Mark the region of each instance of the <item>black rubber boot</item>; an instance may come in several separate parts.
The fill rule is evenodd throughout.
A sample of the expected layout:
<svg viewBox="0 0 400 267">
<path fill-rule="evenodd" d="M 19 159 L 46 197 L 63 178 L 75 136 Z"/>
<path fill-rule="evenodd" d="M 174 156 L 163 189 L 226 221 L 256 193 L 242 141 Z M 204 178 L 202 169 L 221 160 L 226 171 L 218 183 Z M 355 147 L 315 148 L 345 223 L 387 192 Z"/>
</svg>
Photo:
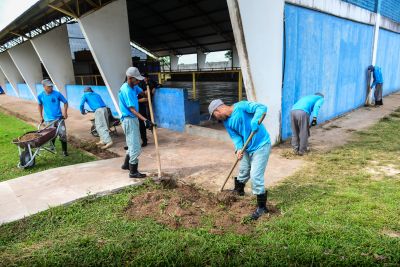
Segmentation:
<svg viewBox="0 0 400 267">
<path fill-rule="evenodd" d="M 67 147 L 67 142 L 65 141 L 61 141 L 62 151 L 62 155 L 64 156 L 68 156 Z"/>
<path fill-rule="evenodd" d="M 127 154 L 124 161 L 123 165 L 121 165 L 121 169 L 125 170 L 129 170 L 129 164 L 130 156 Z"/>
<path fill-rule="evenodd" d="M 267 200 L 267 191 L 266 193 L 258 195 L 257 196 L 257 208 L 255 212 L 250 216 L 252 220 L 256 220 L 263 215 L 269 212 L 268 211 L 266 204 Z"/>
<path fill-rule="evenodd" d="M 234 179 L 234 187 L 233 192 L 239 195 L 240 196 L 244 196 L 245 192 L 244 193 L 245 183 L 240 182 L 236 179 L 238 178 L 236 176 Z"/>
<path fill-rule="evenodd" d="M 131 178 L 145 178 L 146 176 L 146 174 L 143 174 L 138 171 L 138 164 L 129 164 L 129 171 L 130 169 L 129 176 Z"/>
</svg>

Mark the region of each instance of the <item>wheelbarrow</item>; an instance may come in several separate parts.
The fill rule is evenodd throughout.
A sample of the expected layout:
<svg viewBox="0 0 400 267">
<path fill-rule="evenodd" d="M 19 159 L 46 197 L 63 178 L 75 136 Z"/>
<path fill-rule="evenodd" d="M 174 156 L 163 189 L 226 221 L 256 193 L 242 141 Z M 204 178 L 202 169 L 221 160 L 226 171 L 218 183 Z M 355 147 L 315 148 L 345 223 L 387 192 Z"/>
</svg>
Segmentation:
<svg viewBox="0 0 400 267">
<path fill-rule="evenodd" d="M 116 118 L 112 115 L 111 109 L 107 107 L 108 113 L 109 114 L 108 119 L 108 124 L 110 136 L 116 136 L 118 135 L 117 128 L 115 128 L 121 124 L 121 123 L 120 119 Z M 91 123 L 91 127 L 90 132 L 94 137 L 99 137 L 99 133 L 97 132 L 95 123 L 95 119 L 93 118 L 94 119 L 90 119 Z M 93 111 L 84 109 L 86 113 L 94 113 Z"/>
<path fill-rule="evenodd" d="M 43 121 L 38 125 L 38 130 L 28 132 L 12 141 L 13 144 L 17 145 L 18 148 L 20 161 L 17 165 L 17 167 L 22 169 L 34 167 L 35 163 L 35 158 L 40 155 L 40 151 L 47 151 L 53 154 L 56 154 L 55 144 L 52 142 L 58 135 L 60 125 L 63 119 L 55 121 L 45 127 L 41 129 Z M 57 127 L 54 126 L 58 121 Z"/>
</svg>

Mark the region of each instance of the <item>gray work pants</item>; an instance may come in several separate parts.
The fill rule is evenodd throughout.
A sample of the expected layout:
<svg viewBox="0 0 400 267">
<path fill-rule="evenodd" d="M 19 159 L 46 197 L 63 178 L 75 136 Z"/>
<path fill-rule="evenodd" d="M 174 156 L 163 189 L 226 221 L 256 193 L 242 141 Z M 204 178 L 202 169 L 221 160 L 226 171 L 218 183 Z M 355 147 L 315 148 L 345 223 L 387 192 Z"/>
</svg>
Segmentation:
<svg viewBox="0 0 400 267">
<path fill-rule="evenodd" d="M 308 143 L 308 139 L 310 135 L 309 128 L 309 114 L 302 110 L 292 110 L 291 113 L 291 119 L 292 137 L 292 141 L 291 143 L 294 150 L 299 152 L 301 154 L 305 153 L 307 151 Z"/>
<path fill-rule="evenodd" d="M 383 84 L 376 84 L 375 89 L 374 95 L 375 103 L 375 104 L 380 105 L 382 105 L 382 98 Z"/>
<path fill-rule="evenodd" d="M 98 133 L 101 141 L 106 144 L 112 141 L 112 140 L 109 133 L 109 126 L 108 128 L 109 123 L 108 118 L 109 116 L 108 111 L 106 107 L 104 107 L 96 109 L 95 114 L 95 124 L 96 130 Z"/>
</svg>

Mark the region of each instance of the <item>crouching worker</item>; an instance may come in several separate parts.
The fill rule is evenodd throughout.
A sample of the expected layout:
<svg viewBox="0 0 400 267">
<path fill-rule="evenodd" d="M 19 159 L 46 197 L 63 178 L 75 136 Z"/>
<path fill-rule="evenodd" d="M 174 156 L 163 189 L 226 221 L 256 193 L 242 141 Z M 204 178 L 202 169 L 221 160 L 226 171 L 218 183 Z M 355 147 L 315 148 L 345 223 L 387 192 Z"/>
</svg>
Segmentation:
<svg viewBox="0 0 400 267">
<path fill-rule="evenodd" d="M 269 134 L 263 125 L 257 124 L 263 114 L 267 112 L 267 107 L 258 103 L 243 101 L 237 103 L 232 106 L 227 106 L 219 99 L 211 101 L 208 109 L 211 116 L 218 120 L 222 121 L 234 144 L 237 157 L 240 161 L 239 170 L 239 174 L 235 181 L 235 186 L 234 191 L 240 195 L 244 195 L 244 188 L 247 181 L 251 178 L 252 188 L 252 193 L 257 196 L 257 209 L 251 215 L 251 219 L 256 220 L 268 211 L 266 204 L 267 200 L 267 193 L 264 184 L 264 175 L 270 154 L 271 146 Z M 253 131 L 256 132 L 252 139 L 245 150 L 242 149 L 247 139 Z"/>
<path fill-rule="evenodd" d="M 126 70 L 127 82 L 121 86 L 118 97 L 119 99 L 119 105 L 121 112 L 122 127 L 126 136 L 126 143 L 128 147 L 126 158 L 124 163 L 121 168 L 124 169 L 129 169 L 129 178 L 143 178 L 147 176 L 139 172 L 138 169 L 138 158 L 141 152 L 139 124 L 139 119 L 145 122 L 145 128 L 151 129 L 154 125 L 152 122 L 139 113 L 138 95 L 142 93 L 142 89 L 138 85 L 140 81 L 144 79 L 140 74 L 139 70 L 135 67 L 131 67 Z"/>
<path fill-rule="evenodd" d="M 312 119 L 311 126 L 317 126 L 317 119 L 319 111 L 324 101 L 324 95 L 320 93 L 315 93 L 317 94 L 306 96 L 301 98 L 293 105 L 291 113 L 291 120 L 292 138 L 291 142 L 294 153 L 298 155 L 303 156 L 308 150 L 308 139 L 310 135 L 310 116 Z"/>
<path fill-rule="evenodd" d="M 101 149 L 106 149 L 112 146 L 113 142 L 110 136 L 109 129 L 109 115 L 108 110 L 105 104 L 100 95 L 94 92 L 89 86 L 84 89 L 84 94 L 82 97 L 80 105 L 80 110 L 83 115 L 87 114 L 85 113 L 84 106 L 86 102 L 90 108 L 90 109 L 94 111 L 95 119 L 95 125 L 97 133 L 99 134 L 100 140 L 96 145 L 102 145 Z"/>
<path fill-rule="evenodd" d="M 40 115 L 41 121 L 44 121 L 45 125 L 54 125 L 54 127 L 59 127 L 58 134 L 61 143 L 63 156 L 68 156 L 67 147 L 67 135 L 66 128 L 64 120 L 68 118 L 68 112 L 67 114 L 68 107 L 68 103 L 64 96 L 59 92 L 53 90 L 53 84 L 50 80 L 46 79 L 42 81 L 43 88 L 44 86 L 44 91 L 39 94 L 37 98 L 38 100 L 38 108 Z M 64 112 L 62 113 L 60 105 L 61 101 L 64 105 Z M 60 122 L 61 119 L 65 119 L 63 120 Z M 53 144 L 54 146 L 54 139 Z"/>
</svg>

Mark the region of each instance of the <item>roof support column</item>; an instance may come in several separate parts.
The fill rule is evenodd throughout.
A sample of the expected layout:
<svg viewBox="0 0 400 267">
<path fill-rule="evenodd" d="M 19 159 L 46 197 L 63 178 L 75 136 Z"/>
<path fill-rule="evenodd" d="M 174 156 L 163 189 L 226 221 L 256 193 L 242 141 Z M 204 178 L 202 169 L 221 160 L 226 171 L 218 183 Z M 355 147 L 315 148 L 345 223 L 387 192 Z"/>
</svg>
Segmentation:
<svg viewBox="0 0 400 267">
<path fill-rule="evenodd" d="M 33 46 L 33 47 L 44 66 L 52 81 L 60 92 L 66 96 L 65 86 L 68 84 L 75 84 L 74 72 L 73 67 L 69 43 L 67 28 L 66 23 L 44 34 L 30 40 Z"/>
<path fill-rule="evenodd" d="M 236 46 L 233 46 L 232 49 L 232 67 L 235 68 L 240 68 L 240 65 L 238 53 Z"/>
<path fill-rule="evenodd" d="M 12 60 L 10 56 L 7 52 L 4 52 L 0 54 L 0 67 L 4 74 L 7 79 L 11 85 L 17 96 L 19 96 L 18 86 L 18 83 L 23 83 L 24 81 L 20 73 Z"/>
<path fill-rule="evenodd" d="M 197 69 L 200 70 L 204 69 L 206 65 L 206 59 L 207 55 L 200 50 L 197 50 Z"/>
<path fill-rule="evenodd" d="M 79 18 L 78 22 L 87 42 L 99 70 L 107 87 L 117 111 L 120 113 L 118 102 L 118 92 L 125 78 L 125 74 L 128 67 L 132 66 L 130 39 L 128 16 L 127 11 L 126 0 L 117 0 L 86 16 Z"/>
<path fill-rule="evenodd" d="M 29 42 L 25 42 L 22 44 L 11 48 L 8 52 L 14 63 L 17 68 L 21 74 L 34 98 L 37 100 L 36 84 L 40 82 L 43 78 L 40 60 L 35 51 L 31 43 Z"/>
<path fill-rule="evenodd" d="M 170 71 L 176 71 L 178 70 L 178 66 L 179 58 L 177 55 L 171 54 L 170 55 Z"/>
<path fill-rule="evenodd" d="M 227 0 L 228 7 L 241 68 L 247 96 L 248 100 L 260 102 L 268 107 L 268 113 L 264 123 L 270 134 L 272 143 L 275 144 L 280 140 L 281 118 L 282 73 L 283 37 L 283 28 L 284 0 L 264 1 L 266 0 Z"/>
</svg>

